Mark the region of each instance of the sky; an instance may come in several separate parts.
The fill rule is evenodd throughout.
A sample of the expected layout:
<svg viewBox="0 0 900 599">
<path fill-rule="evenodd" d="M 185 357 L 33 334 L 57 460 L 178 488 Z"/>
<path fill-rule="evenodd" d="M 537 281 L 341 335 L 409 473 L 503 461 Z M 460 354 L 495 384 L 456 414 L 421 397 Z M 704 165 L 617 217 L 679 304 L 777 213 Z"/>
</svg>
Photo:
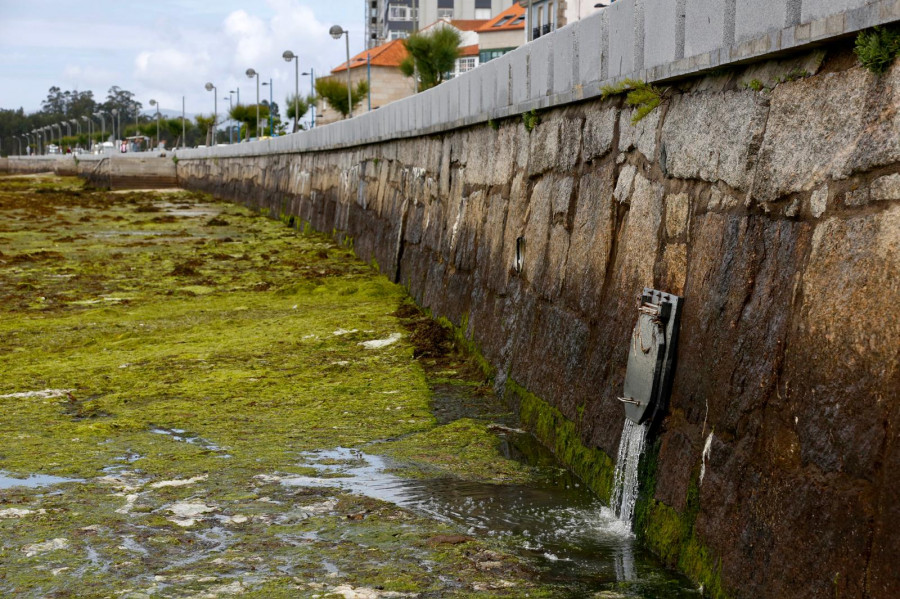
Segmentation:
<svg viewBox="0 0 900 599">
<path fill-rule="evenodd" d="M 207 81 L 217 86 L 219 113 L 227 111 L 229 91 L 239 89 L 242 103 L 256 103 L 256 82 L 244 74 L 249 67 L 260 73 L 260 82 L 273 80 L 274 100 L 283 107 L 286 96 L 295 90 L 295 67 L 281 57 L 288 48 L 300 57 L 300 73 L 314 69 L 318 78 L 345 60 L 345 42 L 332 39 L 327 30 L 336 23 L 350 32 L 350 56 L 363 50 L 364 0 L 78 0 L 0 0 L 0 108 L 37 112 L 52 85 L 65 90 L 93 90 L 96 101 L 105 101 L 108 89 L 115 85 L 135 93 L 145 112 L 150 113 L 149 99 L 156 99 L 164 112 L 180 113 L 183 95 L 188 114 L 213 113 L 214 94 L 205 90 Z M 300 77 L 300 93 L 310 93 L 310 77 Z M 268 86 L 260 86 L 260 99 L 269 98 Z"/>
</svg>

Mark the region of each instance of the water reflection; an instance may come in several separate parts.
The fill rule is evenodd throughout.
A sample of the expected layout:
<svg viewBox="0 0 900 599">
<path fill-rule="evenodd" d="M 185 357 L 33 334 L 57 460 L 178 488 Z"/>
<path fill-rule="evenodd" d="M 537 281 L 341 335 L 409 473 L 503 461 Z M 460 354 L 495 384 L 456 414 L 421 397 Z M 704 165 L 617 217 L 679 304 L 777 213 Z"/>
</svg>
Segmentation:
<svg viewBox="0 0 900 599">
<path fill-rule="evenodd" d="M 391 474 L 391 460 L 352 449 L 338 448 L 305 454 L 303 464 L 316 470 L 316 475 L 284 477 L 281 482 L 290 486 L 339 488 L 347 492 L 386 501 L 458 526 L 473 537 L 501 537 L 520 554 L 536 563 L 545 581 L 557 581 L 580 592 L 614 588 L 625 596 L 654 597 L 697 596 L 689 582 L 659 567 L 650 556 L 637 548 L 628 525 L 567 473 L 556 468 L 535 485 L 498 485 L 448 478 L 408 480 Z"/>
<path fill-rule="evenodd" d="M 74 479 L 48 475 L 34 474 L 24 478 L 15 478 L 0 470 L 0 490 L 9 489 L 15 487 L 37 488 L 64 483 L 77 482 L 84 482 L 80 479 Z"/>
</svg>

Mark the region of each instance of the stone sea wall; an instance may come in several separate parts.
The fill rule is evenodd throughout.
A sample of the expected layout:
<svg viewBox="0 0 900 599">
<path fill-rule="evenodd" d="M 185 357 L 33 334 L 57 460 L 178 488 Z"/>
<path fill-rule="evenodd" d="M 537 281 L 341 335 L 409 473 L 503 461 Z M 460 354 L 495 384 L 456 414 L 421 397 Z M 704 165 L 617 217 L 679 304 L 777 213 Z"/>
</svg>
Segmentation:
<svg viewBox="0 0 900 599">
<path fill-rule="evenodd" d="M 846 45 L 684 81 L 665 89 L 663 103 L 635 126 L 621 97 L 591 100 L 543 112 L 532 131 L 517 117 L 425 136 L 331 151 L 179 160 L 177 168 L 180 184 L 261 208 L 289 222 L 335 233 L 409 291 L 421 305 L 455 323 L 495 369 L 498 386 L 520 402 L 543 437 L 603 493 L 624 420 L 619 394 L 641 288 L 653 287 L 685 296 L 676 376 L 668 413 L 644 466 L 645 485 L 637 531 L 665 559 L 701 581 L 711 595 L 737 597 L 897 597 L 900 507 L 898 428 L 900 357 L 900 65 L 878 78 L 860 67 Z M 522 269 L 515 269 L 518 238 L 525 242 Z"/>
</svg>

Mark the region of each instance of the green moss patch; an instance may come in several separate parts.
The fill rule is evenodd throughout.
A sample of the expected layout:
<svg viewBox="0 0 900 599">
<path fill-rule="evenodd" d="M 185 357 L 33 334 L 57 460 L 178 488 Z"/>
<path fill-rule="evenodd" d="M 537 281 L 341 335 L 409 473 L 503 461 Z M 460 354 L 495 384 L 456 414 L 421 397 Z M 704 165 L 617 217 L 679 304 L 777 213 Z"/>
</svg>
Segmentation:
<svg viewBox="0 0 900 599">
<path fill-rule="evenodd" d="M 611 494 L 615 465 L 610 457 L 600 449 L 586 447 L 582 442 L 575 424 L 569 420 L 558 410 L 528 391 L 511 379 L 507 379 L 506 386 L 507 393 L 512 394 L 519 405 L 521 421 L 530 430 L 602 500 L 608 504 Z"/>
<path fill-rule="evenodd" d="M 431 411 L 429 381 L 399 310 L 406 293 L 326 236 L 304 234 L 258 213 L 195 193 L 113 193 L 85 189 L 77 179 L 0 177 L 0 474 L 24 477 L 38 472 L 81 479 L 49 488 L 0 488 L 0 596 L 64 596 L 241 594 L 262 597 L 328 595 L 347 588 L 461 596 L 544 596 L 558 594 L 558 587 L 542 585 L 500 539 L 482 538 L 459 544 L 430 544 L 428 540 L 460 533 L 455 527 L 389 504 L 327 488 L 287 487 L 277 477 L 312 474 L 302 459 L 305 452 L 397 439 L 389 448 L 395 455 L 455 476 L 503 480 L 524 478 L 525 468 L 502 458 L 484 422 L 464 421 L 439 427 Z M 493 571 L 481 567 L 482 562 L 503 564 Z M 433 444 L 424 452 L 413 451 L 417 443 Z"/>
</svg>

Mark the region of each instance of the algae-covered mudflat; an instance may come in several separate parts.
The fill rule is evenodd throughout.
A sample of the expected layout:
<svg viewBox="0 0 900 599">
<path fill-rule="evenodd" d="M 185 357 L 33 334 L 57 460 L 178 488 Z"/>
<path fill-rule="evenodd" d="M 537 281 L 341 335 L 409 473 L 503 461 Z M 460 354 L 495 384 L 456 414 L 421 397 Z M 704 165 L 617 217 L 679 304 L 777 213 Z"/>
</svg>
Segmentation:
<svg viewBox="0 0 900 599">
<path fill-rule="evenodd" d="M 34 176 L 0 178 L 0 592 L 5 596 L 254 596 L 258 597 L 569 596 L 587 588 L 566 574 L 553 575 L 559 542 L 517 525 L 498 530 L 485 506 L 502 504 L 504 497 L 539 520 L 556 510 L 569 516 L 553 524 L 567 540 L 591 528 L 582 514 L 602 514 L 599 505 L 551 462 L 533 466 L 520 459 L 510 416 L 479 390 L 464 359 L 450 354 L 441 330 L 410 304 L 403 291 L 327 237 L 305 234 L 246 209 L 191 192 L 109 192 L 84 189 L 78 180 Z M 610 597 L 666 589 L 679 596 L 684 582 L 653 572 L 630 586 L 614 566 L 645 567 L 632 555 L 592 571 L 591 591 Z M 560 511 L 553 489 L 575 494 L 573 503 Z M 452 416 L 435 418 L 438 403 Z"/>
</svg>

